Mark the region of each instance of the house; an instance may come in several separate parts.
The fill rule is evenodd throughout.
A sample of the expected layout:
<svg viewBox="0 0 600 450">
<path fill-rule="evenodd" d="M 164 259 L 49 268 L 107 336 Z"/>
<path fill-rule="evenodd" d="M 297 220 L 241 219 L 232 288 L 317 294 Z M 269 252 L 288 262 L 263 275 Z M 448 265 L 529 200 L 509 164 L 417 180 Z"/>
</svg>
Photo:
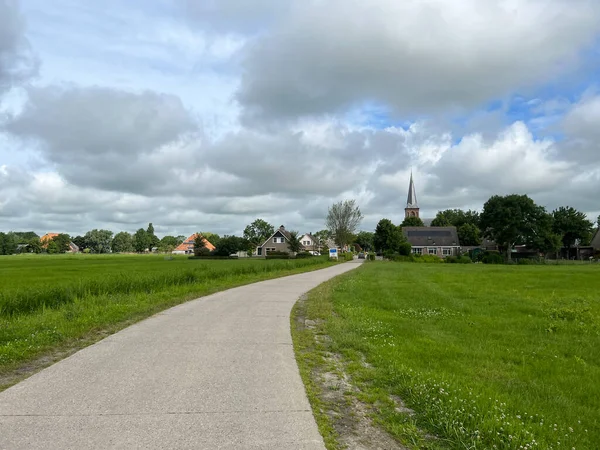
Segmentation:
<svg viewBox="0 0 600 450">
<path fill-rule="evenodd" d="M 195 240 L 199 234 L 195 233 L 185 239 L 183 243 L 176 247 L 172 252 L 172 254 L 194 254 L 194 246 Z M 211 251 L 215 250 L 215 246 L 207 240 L 205 238 L 205 247 Z"/>
<path fill-rule="evenodd" d="M 266 256 L 270 252 L 284 252 L 289 253 L 289 248 L 288 243 L 291 236 L 282 224 L 263 244 L 257 247 L 256 252 L 256 256 Z"/>
<path fill-rule="evenodd" d="M 301 243 L 304 251 L 316 252 L 320 251 L 320 247 L 319 240 L 313 236 L 309 233 L 305 233 L 301 238 Z"/>
<path fill-rule="evenodd" d="M 443 258 L 450 256 L 456 256 L 459 254 L 460 246 L 456 227 L 449 226 L 447 227 L 403 227 L 402 232 L 407 240 L 412 245 L 412 253 L 420 255 L 424 254 L 433 255 Z"/>
<path fill-rule="evenodd" d="M 47 233 L 40 238 L 40 240 L 42 244 L 42 248 L 46 249 L 48 247 L 48 243 L 60 234 L 58 233 Z M 69 242 L 69 249 L 66 253 L 76 253 L 80 251 L 79 247 L 75 244 L 73 242 Z"/>
</svg>

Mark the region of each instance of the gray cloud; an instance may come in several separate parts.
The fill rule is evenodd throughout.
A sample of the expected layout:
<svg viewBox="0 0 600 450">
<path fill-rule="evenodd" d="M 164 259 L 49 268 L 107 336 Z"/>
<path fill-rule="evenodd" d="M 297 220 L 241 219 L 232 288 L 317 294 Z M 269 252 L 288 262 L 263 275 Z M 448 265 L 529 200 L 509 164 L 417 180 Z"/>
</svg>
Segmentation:
<svg viewBox="0 0 600 450">
<path fill-rule="evenodd" d="M 590 0 L 553 0 L 546 2 L 531 0 L 503 5 L 498 2 L 483 2 L 474 0 L 419 2 L 398 2 L 394 0 L 378 0 L 371 2 L 332 0 L 325 2 L 300 2 L 274 30 L 248 45 L 243 77 L 238 99 L 246 109 L 246 119 L 253 123 L 258 119 L 293 119 L 300 115 L 336 113 L 369 101 L 381 102 L 400 112 L 412 114 L 448 108 L 464 108 L 476 106 L 487 100 L 505 95 L 516 88 L 551 79 L 560 72 L 559 65 L 576 62 L 578 52 L 600 32 L 600 3 Z"/>
<path fill-rule="evenodd" d="M 25 30 L 24 20 L 20 13 L 19 6 L 19 2 L 15 0 L 0 0 L 0 95 L 5 91 L 29 78 L 37 72 L 38 66 L 38 60 L 33 54 L 29 43 L 24 34 Z"/>
<path fill-rule="evenodd" d="M 176 165 L 187 165 L 181 150 L 198 130 L 196 122 L 177 97 L 148 91 L 136 94 L 100 87 L 83 88 L 75 87 L 65 88 L 50 86 L 28 89 L 29 99 L 22 113 L 7 123 L 7 130 L 17 136 L 38 144 L 40 150 L 49 162 L 57 167 L 58 172 L 74 184 L 124 192 L 139 192 L 150 191 L 169 183 L 169 169 Z"/>
</svg>

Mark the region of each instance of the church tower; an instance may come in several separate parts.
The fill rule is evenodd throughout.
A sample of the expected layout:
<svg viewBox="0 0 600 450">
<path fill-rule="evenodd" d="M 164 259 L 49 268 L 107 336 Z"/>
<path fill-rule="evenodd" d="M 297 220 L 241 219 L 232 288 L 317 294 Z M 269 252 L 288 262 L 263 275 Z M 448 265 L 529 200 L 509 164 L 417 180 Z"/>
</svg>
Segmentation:
<svg viewBox="0 0 600 450">
<path fill-rule="evenodd" d="M 407 204 L 405 210 L 405 218 L 412 217 L 419 217 L 419 209 L 417 201 L 415 186 L 414 185 L 412 171 L 411 172 L 410 182 L 408 191 Z"/>
</svg>

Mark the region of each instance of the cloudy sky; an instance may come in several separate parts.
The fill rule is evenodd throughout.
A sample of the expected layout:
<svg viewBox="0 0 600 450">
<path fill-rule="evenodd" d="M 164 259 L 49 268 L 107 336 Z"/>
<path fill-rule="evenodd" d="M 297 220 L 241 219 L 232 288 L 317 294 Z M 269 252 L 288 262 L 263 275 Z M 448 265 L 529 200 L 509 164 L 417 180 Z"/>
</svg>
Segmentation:
<svg viewBox="0 0 600 450">
<path fill-rule="evenodd" d="M 491 194 L 525 193 L 549 209 L 568 204 L 588 213 L 593 220 L 600 212 L 600 2 L 596 0 L 137 0 L 0 0 L 0 229 L 79 234 L 93 228 L 132 231 L 153 221 L 157 234 L 186 234 L 199 230 L 238 235 L 256 217 L 303 232 L 323 229 L 328 206 L 339 200 L 356 198 L 365 216 L 362 228 L 370 231 L 381 217 L 402 221 L 411 168 L 423 217 L 433 217 L 440 208 L 480 208 Z"/>
</svg>

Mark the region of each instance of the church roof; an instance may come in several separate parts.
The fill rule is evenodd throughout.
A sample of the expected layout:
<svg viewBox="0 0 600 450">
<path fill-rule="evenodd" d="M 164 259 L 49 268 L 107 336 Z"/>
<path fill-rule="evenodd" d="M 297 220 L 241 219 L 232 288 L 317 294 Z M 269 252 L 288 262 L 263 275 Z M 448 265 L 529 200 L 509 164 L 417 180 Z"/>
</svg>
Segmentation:
<svg viewBox="0 0 600 450">
<path fill-rule="evenodd" d="M 415 187 L 414 185 L 412 171 L 411 174 L 410 181 L 407 200 L 407 208 L 418 208 L 418 206 Z"/>
<path fill-rule="evenodd" d="M 447 227 L 402 227 L 402 231 L 407 240 L 411 245 L 416 247 L 433 246 L 439 247 L 440 246 L 448 247 L 460 245 L 456 227 L 451 226 Z"/>
</svg>

